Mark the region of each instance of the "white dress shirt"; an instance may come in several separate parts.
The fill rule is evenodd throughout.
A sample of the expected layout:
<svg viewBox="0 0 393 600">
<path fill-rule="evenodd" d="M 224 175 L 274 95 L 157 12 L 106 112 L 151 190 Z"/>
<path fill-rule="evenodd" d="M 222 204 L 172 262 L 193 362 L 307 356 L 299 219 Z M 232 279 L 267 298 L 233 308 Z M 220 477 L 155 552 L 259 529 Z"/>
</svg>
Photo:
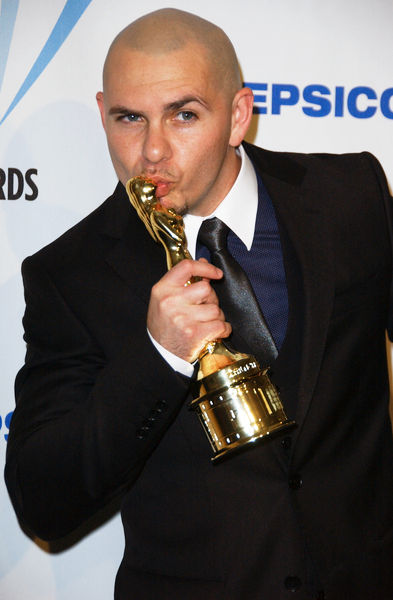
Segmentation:
<svg viewBox="0 0 393 600">
<path fill-rule="evenodd" d="M 242 241 L 249 251 L 253 243 L 258 204 L 258 185 L 254 167 L 241 145 L 238 150 L 241 158 L 241 167 L 234 184 L 227 195 L 212 214 L 207 216 L 197 216 L 189 214 L 184 215 L 184 225 L 190 255 L 195 259 L 198 232 L 203 221 L 210 218 L 217 217 L 227 225 Z M 159 344 L 148 331 L 151 341 L 157 350 L 173 369 L 191 378 L 195 367 L 190 363 L 178 357 Z"/>
</svg>

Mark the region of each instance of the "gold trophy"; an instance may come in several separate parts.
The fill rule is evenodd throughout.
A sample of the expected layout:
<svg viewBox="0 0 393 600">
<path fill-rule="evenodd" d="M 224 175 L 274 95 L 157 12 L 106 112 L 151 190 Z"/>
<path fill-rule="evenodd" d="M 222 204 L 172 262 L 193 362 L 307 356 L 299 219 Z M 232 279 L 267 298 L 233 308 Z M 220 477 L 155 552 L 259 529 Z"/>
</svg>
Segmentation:
<svg viewBox="0 0 393 600">
<path fill-rule="evenodd" d="M 220 339 L 205 344 L 198 357 L 199 368 L 196 381 L 192 385 L 191 391 L 194 399 L 189 407 L 196 411 L 214 452 L 213 463 L 233 452 L 253 445 L 257 442 L 267 439 L 272 435 L 296 426 L 295 422 L 287 418 L 277 390 L 270 380 L 268 374 L 268 368 L 262 370 L 255 356 L 229 350 Z M 182 217 L 172 209 L 163 207 L 155 195 L 156 185 L 152 182 L 140 176 L 129 179 L 125 187 L 131 203 L 154 240 L 165 247 L 168 270 L 185 258 L 191 258 L 187 246 Z M 191 284 L 200 279 L 192 277 L 186 284 Z"/>
</svg>

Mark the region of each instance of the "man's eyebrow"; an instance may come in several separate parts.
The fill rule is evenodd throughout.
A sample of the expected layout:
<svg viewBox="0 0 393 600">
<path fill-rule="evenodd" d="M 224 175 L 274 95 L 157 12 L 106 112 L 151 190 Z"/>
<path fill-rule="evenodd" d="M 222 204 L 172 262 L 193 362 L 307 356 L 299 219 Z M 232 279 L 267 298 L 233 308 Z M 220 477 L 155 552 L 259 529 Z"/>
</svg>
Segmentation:
<svg viewBox="0 0 393 600">
<path fill-rule="evenodd" d="M 124 106 L 120 105 L 115 105 L 109 109 L 109 115 L 115 115 L 113 114 L 119 115 L 123 115 L 125 116 L 131 114 L 136 114 L 137 112 L 138 111 L 133 111 L 130 109 Z"/>
<path fill-rule="evenodd" d="M 194 102 L 198 103 L 203 106 L 207 108 L 207 104 L 199 97 L 195 96 L 186 96 L 177 100 L 164 105 L 164 111 L 167 112 L 178 110 L 187 104 Z M 115 105 L 109 109 L 109 115 L 121 115 L 126 116 L 130 114 L 142 114 L 141 111 L 135 111 L 125 106 L 121 105 Z"/>
<path fill-rule="evenodd" d="M 205 107 L 207 107 L 207 105 L 200 97 L 194 96 L 186 96 L 176 101 L 174 101 L 165 105 L 164 108 L 165 111 L 177 110 L 181 109 L 184 105 L 194 102 L 196 102 L 200 104 Z"/>
</svg>

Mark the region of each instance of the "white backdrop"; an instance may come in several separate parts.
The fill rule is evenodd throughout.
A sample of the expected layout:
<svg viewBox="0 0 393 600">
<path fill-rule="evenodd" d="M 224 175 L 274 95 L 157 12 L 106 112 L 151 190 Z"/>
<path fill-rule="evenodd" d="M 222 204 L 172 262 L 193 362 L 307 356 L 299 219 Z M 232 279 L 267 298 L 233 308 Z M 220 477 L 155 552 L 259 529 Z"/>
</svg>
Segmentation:
<svg viewBox="0 0 393 600">
<path fill-rule="evenodd" d="M 0 228 L 1 259 L 0 280 L 0 355 L 2 376 L 0 382 L 0 460 L 3 465 L 10 414 L 13 409 L 13 379 L 24 358 L 21 322 L 24 307 L 20 271 L 21 260 L 55 238 L 102 202 L 113 190 L 116 180 L 109 158 L 95 103 L 95 93 L 101 86 L 101 68 L 109 44 L 117 32 L 141 14 L 166 6 L 162 1 L 144 0 L 143 7 L 126 0 L 1 0 L 0 5 Z M 389 0 L 296 0 L 215 0 L 201 0 L 197 3 L 172 0 L 171 6 L 195 12 L 221 26 L 229 35 L 237 49 L 245 82 L 251 82 L 257 96 L 256 111 L 249 139 L 270 149 L 339 152 L 369 150 L 377 154 L 392 184 L 393 78 L 390 64 L 393 53 L 393 2 Z M 0 481 L 0 600 L 65 600 L 83 598 L 106 600 L 112 597 L 114 577 L 123 552 L 123 535 L 118 516 L 65 551 L 54 553 L 42 542 L 30 540 L 20 529 L 12 510 L 4 484 Z"/>
</svg>

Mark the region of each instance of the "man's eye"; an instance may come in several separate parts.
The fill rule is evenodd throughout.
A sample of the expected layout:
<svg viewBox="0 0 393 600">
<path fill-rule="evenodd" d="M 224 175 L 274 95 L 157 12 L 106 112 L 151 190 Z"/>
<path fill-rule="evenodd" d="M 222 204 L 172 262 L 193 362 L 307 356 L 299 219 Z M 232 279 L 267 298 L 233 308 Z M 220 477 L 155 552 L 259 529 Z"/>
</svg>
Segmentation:
<svg viewBox="0 0 393 600">
<path fill-rule="evenodd" d="M 129 114 L 120 116 L 120 120 L 124 120 L 130 122 L 135 122 L 140 120 L 140 115 L 132 113 Z"/>
<path fill-rule="evenodd" d="M 197 118 L 196 117 L 195 113 L 194 113 L 191 111 L 182 111 L 178 113 L 176 118 L 181 121 L 184 122 L 188 122 L 192 121 Z"/>
<path fill-rule="evenodd" d="M 140 115 L 136 115 L 133 113 L 130 114 L 125 116 L 125 119 L 128 121 L 140 121 L 138 120 L 142 117 Z"/>
</svg>

